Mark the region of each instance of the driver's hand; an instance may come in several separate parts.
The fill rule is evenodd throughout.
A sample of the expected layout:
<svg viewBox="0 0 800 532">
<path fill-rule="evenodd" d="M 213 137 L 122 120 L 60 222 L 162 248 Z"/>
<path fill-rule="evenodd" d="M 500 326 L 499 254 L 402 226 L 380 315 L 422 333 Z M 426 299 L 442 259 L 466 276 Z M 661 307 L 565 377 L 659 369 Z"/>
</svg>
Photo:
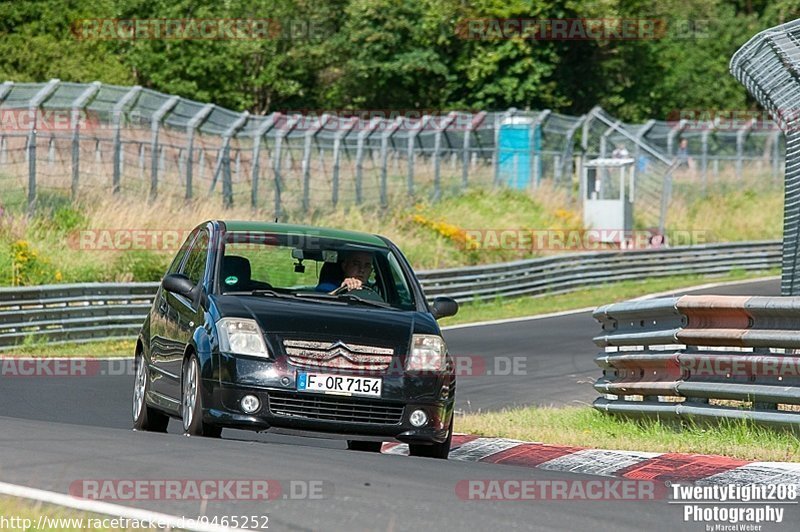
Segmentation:
<svg viewBox="0 0 800 532">
<path fill-rule="evenodd" d="M 363 284 L 361 280 L 356 278 L 350 277 L 352 278 L 347 278 L 343 280 L 341 287 L 345 287 L 349 290 L 357 290 L 362 288 Z"/>
</svg>

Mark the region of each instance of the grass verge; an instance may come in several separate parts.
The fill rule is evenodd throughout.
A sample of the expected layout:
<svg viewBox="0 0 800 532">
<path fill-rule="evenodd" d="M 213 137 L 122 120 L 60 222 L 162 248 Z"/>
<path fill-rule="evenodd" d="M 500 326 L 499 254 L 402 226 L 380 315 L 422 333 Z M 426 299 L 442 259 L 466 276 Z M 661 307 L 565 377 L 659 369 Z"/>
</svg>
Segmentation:
<svg viewBox="0 0 800 532">
<path fill-rule="evenodd" d="M 755 273 L 736 270 L 724 275 L 688 275 L 610 283 L 562 294 L 492 300 L 484 302 L 464 303 L 456 316 L 441 321 L 443 326 L 535 315 L 597 306 L 622 301 L 640 296 L 691 287 L 714 282 L 727 282 L 779 275 L 779 268 L 767 271 Z"/>
<path fill-rule="evenodd" d="M 30 500 L 4 496 L 0 496 L 0 514 L 10 530 L 65 531 L 106 530 L 116 531 L 139 530 L 158 530 L 154 528 L 147 528 L 146 524 L 142 524 L 143 528 L 131 523 L 131 521 L 104 515 L 88 513 Z"/>
<path fill-rule="evenodd" d="M 789 432 L 758 426 L 752 423 L 726 421 L 711 425 L 686 423 L 674 424 L 653 420 L 635 420 L 617 417 L 599 412 L 587 406 L 575 407 L 532 407 L 488 413 L 467 414 L 456 418 L 455 431 L 485 436 L 500 437 L 559 445 L 606 449 L 724 455 L 745 460 L 764 461 L 800 461 L 800 438 Z"/>
<path fill-rule="evenodd" d="M 52 344 L 45 342 L 33 342 L 21 345 L 11 350 L 2 353 L 3 357 L 25 356 L 36 357 L 87 357 L 91 358 L 112 357 L 133 357 L 136 340 L 113 340 L 84 343 Z"/>
</svg>

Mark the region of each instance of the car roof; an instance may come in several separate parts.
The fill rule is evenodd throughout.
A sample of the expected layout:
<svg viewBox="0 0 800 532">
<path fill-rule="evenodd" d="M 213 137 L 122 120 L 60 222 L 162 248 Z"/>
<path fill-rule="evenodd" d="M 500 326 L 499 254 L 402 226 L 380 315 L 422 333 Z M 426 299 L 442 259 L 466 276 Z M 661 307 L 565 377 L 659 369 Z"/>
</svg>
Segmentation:
<svg viewBox="0 0 800 532">
<path fill-rule="evenodd" d="M 228 232 L 260 232 L 277 234 L 310 235 L 316 237 L 342 240 L 367 245 L 376 246 L 384 248 L 388 247 L 385 241 L 377 235 L 360 232 L 314 226 L 258 221 L 226 220 L 218 220 L 223 224 Z"/>
</svg>

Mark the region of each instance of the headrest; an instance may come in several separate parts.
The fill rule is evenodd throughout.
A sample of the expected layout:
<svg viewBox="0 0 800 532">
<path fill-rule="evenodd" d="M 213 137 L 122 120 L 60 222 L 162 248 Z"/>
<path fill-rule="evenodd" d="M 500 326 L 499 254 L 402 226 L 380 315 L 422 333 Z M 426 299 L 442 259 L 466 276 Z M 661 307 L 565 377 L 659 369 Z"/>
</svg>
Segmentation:
<svg viewBox="0 0 800 532">
<path fill-rule="evenodd" d="M 325 262 L 320 270 L 319 282 L 320 284 L 331 283 L 338 286 L 344 279 L 344 274 L 339 263 L 329 262 Z"/>
<path fill-rule="evenodd" d="M 235 288 L 240 287 L 251 280 L 251 268 L 250 261 L 244 257 L 231 255 L 223 257 L 222 268 L 222 282 L 225 287 Z"/>
</svg>

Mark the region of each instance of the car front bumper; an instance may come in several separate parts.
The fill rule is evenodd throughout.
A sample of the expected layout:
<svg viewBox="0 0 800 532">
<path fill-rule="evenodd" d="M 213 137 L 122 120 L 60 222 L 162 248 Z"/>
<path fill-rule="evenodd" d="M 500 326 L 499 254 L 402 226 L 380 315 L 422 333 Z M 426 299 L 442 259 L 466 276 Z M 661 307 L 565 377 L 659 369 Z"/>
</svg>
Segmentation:
<svg viewBox="0 0 800 532">
<path fill-rule="evenodd" d="M 309 392 L 301 392 L 274 387 L 260 387 L 211 381 L 204 381 L 204 421 L 220 426 L 249 430 L 263 431 L 272 428 L 282 428 L 335 435 L 369 439 L 391 439 L 406 443 L 440 443 L 446 440 L 455 402 L 451 399 L 434 401 L 418 400 L 409 401 L 338 396 Z M 259 400 L 260 408 L 252 413 L 245 413 L 241 406 L 241 399 L 247 395 L 255 395 Z M 416 410 L 423 410 L 429 419 L 423 427 L 416 427 L 411 424 L 409 415 Z"/>
</svg>

